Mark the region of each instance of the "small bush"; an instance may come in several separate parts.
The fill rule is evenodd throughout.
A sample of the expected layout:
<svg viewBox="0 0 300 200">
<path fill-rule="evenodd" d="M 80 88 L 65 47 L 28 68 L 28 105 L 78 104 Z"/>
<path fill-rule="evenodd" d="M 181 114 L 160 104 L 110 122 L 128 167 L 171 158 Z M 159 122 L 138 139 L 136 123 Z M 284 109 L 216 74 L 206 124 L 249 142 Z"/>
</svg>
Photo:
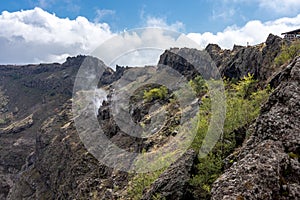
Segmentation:
<svg viewBox="0 0 300 200">
<path fill-rule="evenodd" d="M 7 123 L 6 122 L 6 120 L 1 118 L 0 119 L 0 125 Z"/>
<path fill-rule="evenodd" d="M 189 81 L 189 84 L 195 92 L 197 94 L 195 95 L 201 96 L 205 94 L 208 90 L 206 82 L 201 76 L 198 76 L 194 79 Z"/>
<path fill-rule="evenodd" d="M 132 174 L 134 175 L 131 180 L 129 185 L 127 191 L 126 199 L 138 200 L 142 198 L 143 192 L 146 189 L 154 182 L 165 169 L 165 168 L 155 171 L 151 171 L 146 173 L 142 173 Z M 141 159 L 142 160 L 137 160 L 135 163 L 135 165 L 140 167 L 142 168 L 143 166 L 151 164 L 154 165 L 155 163 L 148 162 L 147 160 Z M 144 148 L 142 151 L 142 156 L 145 156 L 146 151 Z"/>
<path fill-rule="evenodd" d="M 158 88 L 154 88 L 147 91 L 144 91 L 144 95 L 143 98 L 146 102 L 150 102 L 158 99 L 159 100 L 166 100 L 166 99 L 168 96 L 168 89 L 164 86 L 162 86 Z"/>
<path fill-rule="evenodd" d="M 10 118 L 6 117 L 4 118 L 0 118 L 0 125 L 4 125 L 9 123 L 10 122 Z"/>
<path fill-rule="evenodd" d="M 143 191 L 151 185 L 159 176 L 161 172 L 153 172 L 149 173 L 142 173 L 138 174 L 132 179 L 127 192 L 127 198 L 134 200 L 138 200 L 142 198 L 143 192 Z"/>
<path fill-rule="evenodd" d="M 277 66 L 279 66 L 288 62 L 295 58 L 296 56 L 300 55 L 300 41 L 294 41 L 290 46 L 284 45 L 282 46 L 281 53 L 276 57 L 274 61 Z"/>
</svg>

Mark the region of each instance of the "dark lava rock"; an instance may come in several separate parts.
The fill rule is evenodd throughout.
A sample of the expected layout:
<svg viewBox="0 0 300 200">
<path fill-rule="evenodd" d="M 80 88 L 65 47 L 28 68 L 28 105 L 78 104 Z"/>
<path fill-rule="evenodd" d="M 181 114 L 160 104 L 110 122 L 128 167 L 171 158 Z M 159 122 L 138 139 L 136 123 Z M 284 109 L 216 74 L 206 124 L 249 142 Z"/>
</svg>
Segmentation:
<svg viewBox="0 0 300 200">
<path fill-rule="evenodd" d="M 34 122 L 33 121 L 33 115 L 31 115 L 22 120 L 15 122 L 7 127 L 5 128 L 0 128 L 0 134 L 3 134 L 18 133 L 32 126 Z"/>
<path fill-rule="evenodd" d="M 73 86 L 78 70 L 84 62 L 88 62 L 90 67 L 103 62 L 96 58 L 79 55 L 81 56 L 67 58 L 66 62 L 62 64 L 57 63 L 47 64 L 25 65 L 6 65 L 0 66 L 1 104 L 2 108 L 1 113 L 1 121 L 3 116 L 11 116 L 9 121 L 0 127 L 0 174 L 2 185 L 0 185 L 0 195 L 7 199 L 7 186 L 10 190 L 14 183 L 19 181 L 20 173 L 27 177 L 25 182 L 36 182 L 29 187 L 30 184 L 24 184 L 24 195 L 30 197 L 32 193 L 36 190 L 40 190 L 44 184 L 37 178 L 48 179 L 47 173 L 42 170 L 23 173 L 22 169 L 26 163 L 30 163 L 34 165 L 30 160 L 25 159 L 34 153 L 37 154 L 42 154 L 44 148 L 51 143 L 51 138 L 46 137 L 47 135 L 40 136 L 39 131 L 43 122 L 48 120 L 50 116 L 55 116 L 68 99 L 72 98 Z M 103 72 L 110 71 L 109 76 L 103 74 L 103 79 L 99 81 L 99 85 L 105 85 L 115 81 L 123 73 L 124 69 L 120 68 L 117 73 L 106 67 Z M 69 152 L 64 148 L 59 147 L 61 151 L 56 157 L 64 158 L 60 156 Z M 58 167 L 52 165 L 57 159 L 50 160 L 45 166 L 46 170 L 49 166 Z M 68 119 L 58 119 L 63 123 Z M 38 156 L 38 160 L 33 162 L 36 163 L 42 157 Z M 37 189 L 37 181 L 41 187 Z M 19 182 L 19 186 L 23 184 L 23 182 Z M 22 190 L 17 191 L 23 194 Z M 52 136 L 56 136 L 54 131 Z M 57 146 L 53 147 L 56 151 Z M 32 190 L 27 188 L 33 188 L 33 192 Z"/>
<path fill-rule="evenodd" d="M 192 79 L 199 75 L 200 75 L 207 80 L 211 78 L 218 79 L 219 77 L 219 73 L 213 70 L 216 68 L 212 59 L 210 55 L 206 52 L 195 49 L 184 48 L 178 49 L 180 48 L 174 48 L 165 51 L 160 57 L 158 65 L 166 66 L 178 72 L 182 75 L 188 80 Z M 216 48 L 218 47 L 213 47 Z"/>
<path fill-rule="evenodd" d="M 298 58 L 287 67 L 281 74 L 281 82 L 269 98 L 268 102 L 262 107 L 261 113 L 256 122 L 253 134 L 240 150 L 237 157 L 237 161 L 219 177 L 213 185 L 212 190 L 212 199 L 300 199 L 300 164 L 299 162 L 300 148 L 300 59 Z"/>
<path fill-rule="evenodd" d="M 213 60 L 220 71 L 223 77 L 238 79 L 242 78 L 248 74 L 248 73 L 253 74 L 255 78 L 264 81 L 271 77 L 273 73 L 280 70 L 281 68 L 276 69 L 273 62 L 275 58 L 279 53 L 281 51 L 281 47 L 285 40 L 277 36 L 270 34 L 267 39 L 265 43 L 253 46 L 247 46 L 247 47 L 235 45 L 234 46 L 232 51 L 228 50 L 222 50 L 216 45 L 209 44 L 205 49 L 210 55 Z"/>
<path fill-rule="evenodd" d="M 17 66 L 0 66 L 0 82 L 9 101 L 4 110 L 14 113 L 14 121 L 9 122 L 5 127 L 21 120 L 34 113 L 33 117 L 34 123 L 14 134 L 0 134 L 0 199 L 115 199 L 122 198 L 122 193 L 126 188 L 131 175 L 124 172 L 119 172 L 103 165 L 88 152 L 78 137 L 71 112 L 71 102 L 66 101 L 71 98 L 73 86 L 77 71 L 85 60 L 85 55 L 72 58 L 68 58 L 64 64 L 48 64 Z M 299 59 L 287 67 L 284 71 L 272 76 L 282 68 L 274 68 L 273 61 L 280 51 L 283 40 L 276 36 L 270 35 L 264 44 L 249 47 L 235 46 L 233 50 L 223 50 L 216 45 L 210 45 L 205 49 L 224 76 L 231 78 L 241 78 L 248 73 L 252 73 L 261 81 L 265 81 L 272 77 L 271 85 L 276 88 L 269 100 L 264 106 L 254 128 L 254 132 L 247 143 L 243 142 L 245 134 L 240 138 L 236 138 L 238 145 L 243 145 L 234 156 L 236 162 L 226 168 L 225 172 L 214 184 L 212 188 L 212 199 L 299 199 L 300 184 L 299 147 L 299 110 L 299 80 L 300 74 L 299 65 Z M 151 186 L 144 194 L 143 199 L 150 199 L 158 193 L 167 199 L 189 199 L 187 189 L 196 154 L 189 150 L 184 156 L 170 166 Z M 200 64 L 204 64 L 204 75 L 211 75 L 211 64 L 200 50 L 183 48 L 167 50 L 160 58 L 159 64 L 169 66 L 184 76 L 189 80 L 200 73 L 195 67 Z M 111 116 L 108 103 L 99 109 L 99 117 L 103 122 L 102 127 L 113 142 L 123 149 L 139 152 L 143 149 L 151 149 L 155 144 L 160 145 L 167 141 L 170 134 L 166 131 L 158 137 L 143 143 L 119 130 Z M 98 85 L 103 86 L 113 83 L 130 71 L 125 67 L 116 66 L 116 72 L 106 67 Z M 137 104 L 132 106 L 133 110 L 133 117 L 138 121 L 145 116 L 145 108 Z M 123 81 L 132 82 L 144 74 L 135 68 Z M 90 58 L 91 63 L 100 63 L 96 58 Z M 237 132 L 246 132 L 238 128 Z M 167 128 L 172 126 L 166 122 Z"/>
<path fill-rule="evenodd" d="M 11 190 L 7 199 L 85 199 L 89 199 L 93 198 L 98 199 L 115 198 L 112 191 L 114 187 L 124 188 L 127 178 L 127 173 L 115 172 L 110 168 L 100 163 L 90 154 L 87 151 L 80 140 L 72 121 L 71 102 L 69 101 L 60 109 L 57 115 L 51 117 L 44 122 L 37 136 L 36 147 L 34 154 L 28 158 L 27 166 L 24 166 L 24 170 Z"/>
<path fill-rule="evenodd" d="M 174 48 L 166 51 L 160 56 L 159 64 L 168 66 L 176 70 L 188 79 L 194 78 L 196 76 L 201 74 L 204 78 L 213 76 L 210 68 L 214 65 L 218 68 L 222 77 L 233 79 L 240 79 L 248 75 L 248 73 L 252 74 L 256 79 L 267 82 L 268 79 L 275 73 L 280 71 L 282 67 L 275 67 L 274 60 L 281 50 L 282 44 L 286 42 L 285 40 L 277 36 L 270 34 L 265 43 L 260 44 L 253 46 L 244 46 L 234 45 L 233 50 L 224 50 L 215 44 L 209 44 L 205 49 L 209 55 L 210 59 L 207 58 L 204 52 L 195 49 L 181 48 Z M 207 63 L 208 61 L 212 63 Z"/>
<path fill-rule="evenodd" d="M 197 70 L 195 68 L 192 63 L 189 62 L 184 58 L 171 50 L 171 51 L 166 50 L 160 57 L 159 64 L 171 67 L 186 77 L 187 77 L 188 80 L 193 78 L 197 76 L 198 74 Z"/>
<path fill-rule="evenodd" d="M 164 198 L 169 200 L 185 199 L 189 199 L 189 195 L 188 195 L 186 190 L 190 179 L 192 168 L 197 155 L 193 150 L 188 150 L 185 154 L 174 163 L 165 171 L 158 178 L 150 187 L 144 194 L 142 198 L 144 200 L 148 200 L 152 199 L 156 194 L 160 194 L 160 198 Z"/>
</svg>

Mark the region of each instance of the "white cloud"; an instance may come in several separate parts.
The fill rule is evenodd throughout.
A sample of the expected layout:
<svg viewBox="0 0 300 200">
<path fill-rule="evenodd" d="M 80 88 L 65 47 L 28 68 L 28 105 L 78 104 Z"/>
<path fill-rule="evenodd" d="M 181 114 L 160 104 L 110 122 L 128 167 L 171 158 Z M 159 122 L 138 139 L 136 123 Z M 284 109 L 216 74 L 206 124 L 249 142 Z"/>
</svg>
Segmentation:
<svg viewBox="0 0 300 200">
<path fill-rule="evenodd" d="M 271 12 L 275 12 L 281 14 L 292 14 L 297 13 L 300 9 L 300 1 L 298 0 L 261 0 L 257 2 L 259 2 L 259 6 L 264 9 L 268 9 Z"/>
<path fill-rule="evenodd" d="M 277 35 L 279 35 L 283 32 L 299 28 L 300 26 L 300 14 L 293 18 L 281 18 L 274 21 L 269 21 L 264 23 L 258 20 L 250 21 L 243 27 L 239 27 L 235 26 L 227 27 L 223 32 L 219 32 L 215 34 L 208 32 L 202 34 L 198 33 L 190 33 L 186 35 L 195 41 L 203 48 L 204 48 L 210 43 L 220 44 L 219 45 L 224 48 L 232 48 L 234 44 L 246 45 L 248 41 L 250 45 L 258 44 L 259 43 L 264 42 L 269 34 L 270 33 Z"/>
<path fill-rule="evenodd" d="M 98 57 L 105 61 L 111 59 L 108 49 L 112 49 L 112 55 L 121 55 L 126 50 L 132 50 L 132 53 L 127 54 L 126 58 L 120 58 L 115 62 L 122 65 L 133 65 L 154 64 L 163 50 L 175 46 L 179 46 L 187 43 L 182 38 L 168 34 L 163 31 L 152 31 L 157 29 L 144 30 L 140 29 L 135 32 L 125 32 L 122 36 L 114 37 L 116 34 L 111 32 L 109 24 L 103 23 L 89 22 L 86 18 L 79 16 L 74 20 L 60 18 L 39 8 L 31 10 L 12 12 L 3 11 L 0 17 L 0 52 L 1 50 L 0 59 L 2 64 L 9 63 L 15 64 L 22 63 L 57 62 L 63 62 L 67 56 L 74 56 L 80 54 L 90 54 L 102 43 L 110 38 L 112 38 L 103 49 L 104 57 Z M 180 21 L 170 25 L 161 18 L 147 17 L 147 26 L 175 30 L 182 29 L 183 25 Z M 98 13 L 100 18 L 108 14 L 112 14 L 115 12 L 108 10 L 102 10 Z M 133 51 L 141 47 L 154 48 L 150 51 L 146 50 Z"/>
<path fill-rule="evenodd" d="M 147 15 L 145 10 L 145 6 L 143 6 L 143 7 L 140 11 L 140 19 L 143 23 L 142 24 L 143 27 L 158 28 L 168 29 L 174 31 L 184 31 L 185 27 L 184 23 L 180 22 L 182 21 L 177 21 L 173 23 L 168 23 L 165 17 L 158 17 L 150 15 Z"/>
<path fill-rule="evenodd" d="M 0 16 L 0 62 L 16 64 L 21 63 L 58 62 L 63 62 L 67 56 L 74 56 L 80 54 L 89 54 L 102 43 L 107 40 L 99 51 L 102 59 L 108 64 L 115 60 L 114 64 L 127 65 L 133 65 L 154 64 L 157 60 L 160 53 L 165 49 L 172 47 L 196 47 L 184 35 L 168 34 L 162 31 L 144 30 L 140 29 L 132 32 L 127 32 L 114 38 L 117 34 L 111 32 L 109 24 L 103 23 L 90 22 L 85 18 L 80 16 L 73 20 L 60 18 L 39 8 L 16 12 L 11 12 L 4 11 Z M 203 33 L 188 33 L 187 37 L 199 44 L 199 48 L 205 48 L 207 44 L 212 43 L 218 44 L 224 48 L 232 48 L 233 44 L 246 45 L 248 41 L 252 45 L 260 43 L 265 41 L 269 33 L 279 35 L 283 32 L 295 29 L 300 27 L 300 14 L 292 18 L 282 18 L 272 21 L 265 22 L 257 21 L 250 21 L 242 27 L 232 26 L 228 27 L 224 30 L 215 34 L 209 32 Z M 144 26 L 157 27 L 177 31 L 184 28 L 184 24 L 180 22 L 176 22 L 172 24 L 167 23 L 165 19 L 148 16 L 144 20 Z M 104 11 L 100 15 L 104 16 L 114 11 Z M 125 52 L 126 56 L 119 57 Z"/>
<path fill-rule="evenodd" d="M 97 9 L 96 12 L 96 16 L 95 21 L 97 22 L 101 21 L 104 17 L 111 15 L 115 15 L 115 10 L 105 9 Z"/>
<path fill-rule="evenodd" d="M 213 10 L 212 15 L 212 19 L 215 20 L 221 19 L 224 20 L 230 19 L 236 14 L 236 10 L 233 8 L 230 8 L 226 9 L 220 12 L 215 10 Z"/>
<path fill-rule="evenodd" d="M 0 16 L 0 57 L 1 63 L 16 63 L 49 62 L 60 62 L 64 61 L 65 57 L 69 55 L 88 54 L 104 41 L 114 35 L 110 30 L 109 24 L 103 23 L 95 23 L 89 22 L 86 18 L 78 16 L 74 21 L 67 18 L 62 19 L 39 8 L 36 8 L 32 10 L 13 12 L 4 11 Z"/>
<path fill-rule="evenodd" d="M 163 52 L 166 49 L 173 47 L 185 47 L 196 48 L 198 45 L 193 41 L 180 33 L 159 28 L 147 28 L 143 29 L 138 29 L 129 31 L 112 38 L 103 43 L 92 55 L 97 57 L 113 68 L 116 64 L 121 65 L 136 66 L 153 65 L 157 64 L 159 57 Z"/>
<path fill-rule="evenodd" d="M 147 16 L 146 25 L 146 27 L 150 27 L 161 28 L 167 29 L 175 31 L 183 31 L 184 29 L 184 24 L 182 22 L 178 21 L 174 22 L 176 23 L 168 24 L 165 19 L 151 16 Z"/>
</svg>

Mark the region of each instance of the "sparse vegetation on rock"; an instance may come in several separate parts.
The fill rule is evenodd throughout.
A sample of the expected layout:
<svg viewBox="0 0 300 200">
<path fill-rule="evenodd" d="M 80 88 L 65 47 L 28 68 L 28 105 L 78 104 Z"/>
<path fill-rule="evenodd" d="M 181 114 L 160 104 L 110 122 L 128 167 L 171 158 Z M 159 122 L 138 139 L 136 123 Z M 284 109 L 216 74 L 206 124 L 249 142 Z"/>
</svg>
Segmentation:
<svg viewBox="0 0 300 200">
<path fill-rule="evenodd" d="M 167 98 L 168 94 L 168 89 L 164 86 L 160 86 L 162 87 L 150 89 L 149 91 L 144 91 L 144 95 L 143 97 L 145 101 L 150 102 L 156 100 L 165 100 Z"/>
<path fill-rule="evenodd" d="M 286 64 L 292 60 L 296 57 L 300 55 L 300 42 L 299 40 L 295 40 L 297 41 L 291 42 L 293 43 L 289 45 L 285 44 L 282 46 L 282 49 L 279 55 L 274 60 L 276 65 L 279 66 L 285 64 Z"/>
<path fill-rule="evenodd" d="M 253 46 L 236 46 L 231 50 L 224 50 L 216 45 L 208 45 L 206 49 L 220 71 L 225 81 L 226 104 L 227 108 L 223 133 L 211 152 L 205 157 L 196 156 L 204 142 L 211 115 L 211 101 L 206 82 L 200 75 L 192 64 L 173 52 L 180 52 L 196 63 L 203 52 L 196 49 L 185 48 L 165 51 L 160 57 L 159 64 L 167 65 L 187 79 L 189 88 L 195 92 L 194 100 L 188 108 L 199 104 L 200 108 L 198 115 L 193 119 L 196 136 L 190 149 L 175 162 L 158 171 L 140 174 L 119 171 L 101 164 L 94 156 L 89 153 L 79 138 L 73 121 L 71 95 L 75 76 L 79 67 L 86 57 L 82 56 L 70 58 L 64 63 L 17 66 L 1 66 L 0 71 L 0 110 L 0 122 L 0 199 L 137 199 L 246 199 L 300 199 L 299 148 L 299 114 L 300 91 L 299 82 L 299 58 L 291 61 L 298 53 L 299 42 L 281 48 L 285 41 L 279 37 L 271 34 L 265 43 Z M 145 78 L 142 68 L 117 67 L 115 72 L 107 67 L 98 85 L 108 92 L 108 97 L 99 109 L 97 119 L 105 135 L 115 145 L 124 150 L 140 154 L 157 150 L 177 135 L 185 131 L 179 132 L 181 117 L 185 108 L 181 108 L 175 95 L 186 96 L 184 91 L 172 91 L 162 85 L 147 85 L 136 90 L 129 99 L 129 112 L 134 122 L 150 133 L 148 137 L 140 138 L 125 134 L 115 120 L 111 110 L 111 104 L 114 84 L 128 72 L 132 72 L 125 81 L 129 83 L 140 77 Z M 171 155 L 178 153 L 176 148 L 171 152 L 162 156 L 160 161 L 144 163 L 133 162 L 127 164 L 148 166 L 167 161 Z M 161 120 L 154 119 L 163 113 L 167 116 Z M 102 62 L 94 58 L 88 58 L 95 64 Z M 146 70 L 157 70 L 149 66 Z M 208 64 L 206 71 L 210 73 Z M 111 156 L 108 149 L 107 156 Z"/>
<path fill-rule="evenodd" d="M 197 172 L 193 177 L 190 182 L 194 189 L 195 196 L 198 198 L 209 198 L 210 196 L 211 186 L 216 179 L 221 175 L 224 164 L 223 160 L 237 147 L 236 137 L 243 137 L 244 140 L 247 134 L 240 135 L 235 135 L 234 131 L 246 125 L 250 125 L 259 114 L 260 108 L 267 99 L 270 92 L 268 87 L 264 89 L 257 88 L 257 80 L 254 79 L 253 75 L 250 74 L 236 83 L 231 83 L 230 81 L 226 81 L 226 103 L 227 107 L 226 112 L 226 117 L 224 127 L 223 134 L 211 152 L 204 158 L 200 158 L 197 167 Z M 198 152 L 204 140 L 208 127 L 211 114 L 210 107 L 210 98 L 202 98 L 202 103 L 197 121 L 197 134 L 192 146 Z"/>
</svg>

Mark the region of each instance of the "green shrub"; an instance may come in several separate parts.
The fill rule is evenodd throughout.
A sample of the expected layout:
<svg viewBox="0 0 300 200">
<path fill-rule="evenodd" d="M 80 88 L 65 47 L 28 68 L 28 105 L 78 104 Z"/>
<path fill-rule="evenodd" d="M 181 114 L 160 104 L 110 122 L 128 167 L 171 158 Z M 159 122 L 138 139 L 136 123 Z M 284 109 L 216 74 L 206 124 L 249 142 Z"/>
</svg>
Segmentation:
<svg viewBox="0 0 300 200">
<path fill-rule="evenodd" d="M 10 119 L 7 117 L 3 118 L 0 118 L 0 125 L 4 125 L 10 122 Z"/>
<path fill-rule="evenodd" d="M 189 81 L 189 84 L 195 92 L 197 94 L 195 95 L 201 96 L 206 93 L 207 93 L 208 90 L 206 82 L 201 76 L 198 76 L 194 79 Z"/>
<path fill-rule="evenodd" d="M 290 157 L 294 159 L 299 159 L 299 155 L 292 152 L 290 152 L 288 153 L 289 157 Z"/>
<path fill-rule="evenodd" d="M 130 182 L 127 191 L 126 199 L 138 200 L 141 199 L 144 190 L 148 188 L 159 176 L 164 170 L 165 169 L 159 169 L 161 170 L 146 172 L 148 173 L 137 173 L 132 175 L 134 175 Z M 152 164 L 153 166 L 153 163 L 147 161 L 147 160 L 141 159 L 135 162 L 135 165 L 140 166 L 141 168 L 146 165 Z M 143 149 L 142 154 L 142 156 L 145 156 L 146 151 L 147 150 Z"/>
<path fill-rule="evenodd" d="M 254 79 L 254 75 L 252 75 L 249 73 L 248 72 L 248 76 L 244 76 L 242 80 L 235 83 L 236 84 L 231 84 L 230 82 L 226 82 L 226 83 L 230 89 L 231 86 L 233 89 L 233 91 L 231 93 L 230 91 L 226 94 L 233 94 L 238 96 L 242 98 L 246 98 L 255 91 L 256 88 L 255 87 L 257 83 L 257 80 Z"/>
<path fill-rule="evenodd" d="M 161 173 L 161 171 L 158 171 L 160 172 L 142 173 L 138 174 L 133 177 L 133 179 L 132 179 L 127 192 L 127 196 L 126 198 L 134 200 L 140 200 L 143 194 L 143 191 L 151 185 L 151 183 L 157 179 Z"/>
<path fill-rule="evenodd" d="M 290 46 L 284 45 L 282 46 L 281 53 L 276 57 L 274 61 L 277 66 L 279 66 L 288 62 L 293 59 L 297 56 L 300 55 L 300 41 L 294 41 Z"/>
<path fill-rule="evenodd" d="M 158 99 L 161 100 L 165 100 L 168 96 L 168 89 L 164 86 L 162 86 L 158 88 L 154 88 L 147 91 L 144 91 L 144 95 L 143 98 L 146 102 L 150 102 Z"/>
<path fill-rule="evenodd" d="M 223 161 L 233 151 L 236 146 L 233 131 L 240 127 L 249 124 L 258 116 L 262 103 L 265 102 L 269 95 L 270 91 L 269 87 L 262 89 L 256 88 L 257 82 L 249 73 L 248 76 L 243 78 L 242 80 L 236 83 L 233 83 L 226 81 L 226 117 L 222 136 L 213 149 L 205 158 L 199 158 L 199 163 L 197 166 L 198 173 L 190 180 L 191 185 L 198 189 L 198 194 L 201 193 L 200 198 L 208 198 L 210 195 L 210 186 L 220 175 L 222 173 Z M 203 142 L 209 125 L 210 115 L 211 115 L 210 110 L 211 103 L 209 98 L 202 98 L 202 104 L 200 108 L 196 125 L 197 133 L 195 138 L 191 146 L 198 152 Z"/>
<path fill-rule="evenodd" d="M 145 171 L 149 170 L 149 172 L 143 173 L 137 173 L 132 175 L 134 175 L 131 180 L 128 186 L 127 193 L 125 199 L 131 199 L 136 200 L 141 199 L 144 190 L 148 189 L 151 184 L 160 176 L 169 165 L 175 161 L 174 157 L 178 152 L 177 150 L 171 151 L 173 152 L 163 153 L 154 160 L 153 161 L 153 157 L 147 157 L 146 155 L 146 151 L 144 148 L 142 151 L 141 157 L 136 160 L 135 159 L 134 165 Z M 162 164 L 166 164 L 162 168 L 152 172 L 151 168 L 153 169 L 157 166 Z M 156 194 L 151 198 L 154 199 L 164 199 L 160 194 Z"/>
<path fill-rule="evenodd" d="M 222 172 L 223 164 L 223 160 L 235 149 L 235 138 L 233 131 L 238 128 L 251 123 L 258 115 L 260 110 L 261 104 L 266 101 L 270 92 L 269 86 L 264 89 L 257 88 L 257 81 L 252 77 L 254 76 L 249 74 L 241 80 L 234 83 L 225 80 L 226 88 L 226 104 L 227 108 L 223 134 L 221 139 L 217 143 L 211 152 L 204 158 L 199 158 L 199 163 L 197 166 L 197 173 L 191 178 L 190 183 L 194 188 L 200 198 L 209 198 L 212 183 L 219 177 Z M 202 96 L 200 109 L 198 115 L 194 120 L 194 125 L 197 133 L 191 147 L 198 152 L 204 140 L 209 125 L 211 114 L 211 99 L 203 95 L 208 90 L 205 81 L 200 78 L 196 78 L 195 80 L 189 83 L 198 94 Z M 135 174 L 130 183 L 127 192 L 127 199 L 140 199 L 144 190 L 148 188 L 158 177 L 163 171 L 162 169 L 155 172 L 140 174 Z M 144 91 L 144 101 L 152 101 L 158 99 L 166 99 L 168 95 L 168 89 L 162 86 Z M 161 195 L 157 194 L 153 198 L 159 199 Z M 136 164 L 142 165 L 146 163 L 137 163 Z M 164 162 L 164 158 L 159 162 Z"/>
<path fill-rule="evenodd" d="M 151 197 L 153 198 L 151 199 L 156 200 L 166 200 L 166 198 L 161 196 L 161 194 L 157 193 Z"/>
<path fill-rule="evenodd" d="M 0 119 L 0 125 L 7 123 L 6 122 L 6 120 L 1 118 Z"/>
</svg>

